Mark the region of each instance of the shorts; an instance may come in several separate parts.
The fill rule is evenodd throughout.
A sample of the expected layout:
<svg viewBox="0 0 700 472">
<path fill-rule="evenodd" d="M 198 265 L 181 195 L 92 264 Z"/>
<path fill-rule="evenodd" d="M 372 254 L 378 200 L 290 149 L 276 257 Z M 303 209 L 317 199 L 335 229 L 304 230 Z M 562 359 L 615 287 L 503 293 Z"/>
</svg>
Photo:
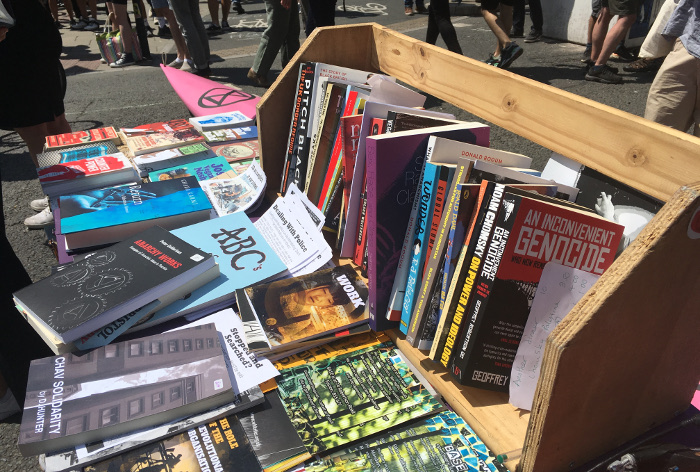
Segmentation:
<svg viewBox="0 0 700 472">
<path fill-rule="evenodd" d="M 493 11 L 498 9 L 500 3 L 506 6 L 514 6 L 514 0 L 481 0 L 481 10 Z"/>
<path fill-rule="evenodd" d="M 603 6 L 608 7 L 612 15 L 626 16 L 631 15 L 637 15 L 644 0 L 602 0 Z"/>
<path fill-rule="evenodd" d="M 153 9 L 165 8 L 170 9 L 170 6 L 168 0 L 151 0 L 151 4 Z"/>
<path fill-rule="evenodd" d="M 593 18 L 597 18 L 599 14 L 602 7 L 602 0 L 592 0 L 592 11 L 591 15 Z"/>
</svg>

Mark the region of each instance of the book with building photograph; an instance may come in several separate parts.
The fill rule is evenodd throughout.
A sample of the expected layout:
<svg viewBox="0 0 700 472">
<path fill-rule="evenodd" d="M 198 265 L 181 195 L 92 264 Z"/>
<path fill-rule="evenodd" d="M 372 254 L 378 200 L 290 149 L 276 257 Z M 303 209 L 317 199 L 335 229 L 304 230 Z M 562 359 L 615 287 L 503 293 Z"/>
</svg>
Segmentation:
<svg viewBox="0 0 700 472">
<path fill-rule="evenodd" d="M 52 452 L 150 427 L 233 402 L 236 398 L 227 369 L 225 356 L 214 323 L 202 326 L 110 344 L 80 355 L 70 354 L 37 359 L 31 363 L 18 444 L 21 453 L 26 456 Z"/>
</svg>

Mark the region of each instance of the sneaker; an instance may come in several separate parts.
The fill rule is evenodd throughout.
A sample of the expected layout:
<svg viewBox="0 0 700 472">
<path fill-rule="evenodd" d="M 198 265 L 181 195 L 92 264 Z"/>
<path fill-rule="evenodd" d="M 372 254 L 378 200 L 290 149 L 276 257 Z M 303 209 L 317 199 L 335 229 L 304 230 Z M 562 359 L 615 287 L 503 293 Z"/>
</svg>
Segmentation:
<svg viewBox="0 0 700 472">
<path fill-rule="evenodd" d="M 421 14 L 426 14 L 428 13 L 428 9 L 423 5 L 416 5 L 416 13 Z"/>
<path fill-rule="evenodd" d="M 183 65 L 185 61 L 177 58 L 167 65 L 169 67 L 180 69 Z"/>
<path fill-rule="evenodd" d="M 582 54 L 581 62 L 585 63 L 589 63 L 591 61 L 591 57 L 592 49 L 590 46 L 587 46 Z"/>
<path fill-rule="evenodd" d="M 132 53 L 123 53 L 114 63 L 110 63 L 110 67 L 114 68 L 118 68 L 127 66 L 135 64 L 134 58 Z"/>
<path fill-rule="evenodd" d="M 602 66 L 592 66 L 588 71 L 585 77 L 586 80 L 591 81 L 599 82 L 609 84 L 619 84 L 623 82 L 623 78 L 610 70 L 609 68 Z"/>
<path fill-rule="evenodd" d="M 30 229 L 42 229 L 47 226 L 53 225 L 54 223 L 53 215 L 51 209 L 48 207 L 42 211 L 33 216 L 29 217 L 24 220 L 24 224 Z"/>
<path fill-rule="evenodd" d="M 31 209 L 32 209 L 37 212 L 40 212 L 49 207 L 49 202 L 48 197 L 44 197 L 44 198 L 32 200 L 29 205 Z"/>
<path fill-rule="evenodd" d="M 171 31 L 170 29 L 167 25 L 159 28 L 157 36 L 162 38 L 163 37 L 171 37 Z"/>
<path fill-rule="evenodd" d="M 230 25 L 229 24 L 226 20 L 222 20 L 222 25 L 221 23 L 222 30 L 225 29 L 227 30 L 230 29 Z"/>
<path fill-rule="evenodd" d="M 207 32 L 210 33 L 218 33 L 222 31 L 222 30 L 221 26 L 216 25 L 212 23 L 206 29 Z"/>
<path fill-rule="evenodd" d="M 413 16 L 414 14 L 413 8 L 408 6 L 406 7 L 405 8 L 405 15 L 408 16 Z"/>
<path fill-rule="evenodd" d="M 512 28 L 510 32 L 509 37 L 514 38 L 521 38 L 525 35 L 524 34 L 523 30 L 519 29 Z"/>
<path fill-rule="evenodd" d="M 512 64 L 512 62 L 522 55 L 523 50 L 516 42 L 512 42 L 502 50 L 501 55 L 500 62 L 498 66 L 499 68 L 506 69 Z"/>
<path fill-rule="evenodd" d="M 616 67 L 605 64 L 604 67 L 611 72 L 615 74 L 619 74 L 619 69 Z M 586 69 L 588 70 L 596 64 L 590 59 L 589 60 L 584 62 L 586 62 Z"/>
<path fill-rule="evenodd" d="M 637 59 L 621 42 L 616 49 L 611 56 L 611 57 L 619 59 L 624 61 L 631 62 Z"/>
<path fill-rule="evenodd" d="M 73 30 L 77 30 L 81 31 L 85 29 L 88 24 L 86 20 L 82 19 L 80 19 L 77 23 L 71 24 L 70 29 Z"/>
<path fill-rule="evenodd" d="M 260 76 L 251 69 L 250 69 L 247 74 L 248 79 L 249 79 L 254 82 L 257 86 L 264 87 L 269 87 L 270 85 L 269 81 L 264 77 Z"/>
<path fill-rule="evenodd" d="M 240 15 L 245 13 L 245 11 L 242 6 L 241 3 L 234 3 L 233 7 L 236 12 Z"/>
<path fill-rule="evenodd" d="M 501 56 L 496 57 L 491 52 L 488 59 L 484 61 L 487 65 L 496 66 L 494 67 L 499 67 L 501 59 Z"/>
<path fill-rule="evenodd" d="M 89 31 L 95 31 L 99 29 L 99 24 L 96 19 L 91 19 L 85 27 L 84 30 Z"/>
<path fill-rule="evenodd" d="M 74 28 L 72 27 L 76 25 L 76 23 L 75 19 L 71 18 L 69 21 L 69 26 L 72 30 Z"/>
<path fill-rule="evenodd" d="M 531 43 L 535 42 L 540 41 L 540 40 L 542 36 L 542 32 L 543 31 L 532 28 L 524 40 L 525 43 Z"/>
</svg>

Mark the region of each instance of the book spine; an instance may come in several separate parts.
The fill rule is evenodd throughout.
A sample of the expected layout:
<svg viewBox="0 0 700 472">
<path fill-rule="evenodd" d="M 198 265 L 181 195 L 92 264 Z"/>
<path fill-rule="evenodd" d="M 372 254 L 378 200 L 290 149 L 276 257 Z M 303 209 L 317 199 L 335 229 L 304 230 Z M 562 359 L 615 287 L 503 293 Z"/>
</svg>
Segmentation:
<svg viewBox="0 0 700 472">
<path fill-rule="evenodd" d="M 402 309 L 401 319 L 399 328 L 404 334 L 408 333 L 415 300 L 416 287 L 420 282 L 421 277 L 420 270 L 425 255 L 429 230 L 428 223 L 431 208 L 436 196 L 439 178 L 440 166 L 427 162 L 423 180 L 420 185 L 421 193 L 416 225 L 412 240 L 412 256 L 407 279 Z"/>
<path fill-rule="evenodd" d="M 301 154 L 304 149 L 308 150 L 308 144 L 306 141 L 306 131 L 310 119 L 309 115 L 311 100 L 311 92 L 313 85 L 314 66 L 312 62 L 302 65 L 295 103 L 295 111 L 293 115 L 287 152 L 288 161 L 285 166 L 285 171 L 281 191 L 284 194 L 290 182 L 295 182 L 298 188 L 302 169 L 305 174 L 306 168 L 300 169 L 301 161 Z"/>
<path fill-rule="evenodd" d="M 356 116 L 341 117 L 340 125 L 341 139 L 343 147 L 342 160 L 344 187 L 343 195 L 344 207 L 345 212 L 349 201 L 350 190 L 353 177 L 355 159 L 357 152 L 357 146 L 359 135 L 361 121 L 361 117 Z"/>
<path fill-rule="evenodd" d="M 481 232 L 486 231 L 487 236 L 492 226 L 485 223 L 496 184 L 492 182 L 487 182 L 483 185 L 484 191 L 484 196 L 478 213 L 472 224 L 471 233 L 465 241 L 446 299 L 442 322 L 444 319 L 442 331 L 436 333 L 437 347 L 434 343 L 435 352 L 431 353 L 431 358 L 447 368 L 451 359 L 454 346 L 460 332 L 467 300 L 480 265 L 480 259 L 474 259 L 474 252 Z"/>
<path fill-rule="evenodd" d="M 418 347 L 419 343 L 423 337 L 425 327 L 431 317 L 431 308 L 437 292 L 438 282 L 441 278 L 440 268 L 443 266 L 447 243 L 448 229 L 452 227 L 454 216 L 454 208 L 458 203 L 459 185 L 468 174 L 469 167 L 461 164 L 455 169 L 449 169 L 453 176 L 442 217 L 437 224 L 435 234 L 436 241 L 434 249 L 427 260 L 422 281 L 411 319 L 411 323 L 406 339 L 413 347 Z M 426 346 L 425 341 L 421 345 Z M 437 294 L 439 302 L 439 291 Z"/>
<path fill-rule="evenodd" d="M 361 194 L 361 207 L 357 235 L 356 244 L 353 258 L 353 262 L 358 265 L 362 265 L 363 256 L 367 241 L 367 229 L 366 225 L 367 221 L 367 173 L 365 172 L 363 179 L 363 188 L 364 190 Z"/>
<path fill-rule="evenodd" d="M 431 217 L 429 229 L 428 242 L 424 264 L 420 272 L 424 275 L 431 255 L 442 219 L 443 212 L 445 208 L 447 188 L 449 187 L 454 173 L 454 168 L 442 167 L 438 184 L 438 190 L 434 202 L 432 219 Z"/>
<path fill-rule="evenodd" d="M 387 112 L 387 117 L 384 121 L 383 119 L 385 126 L 386 131 L 384 132 L 389 133 L 393 132 L 394 128 L 394 124 L 396 119 L 396 112 L 392 111 Z"/>
<path fill-rule="evenodd" d="M 302 190 L 308 195 L 311 178 L 318 153 L 319 147 L 319 142 L 322 137 L 322 132 L 317 132 L 310 144 L 309 156 L 305 180 L 305 186 Z M 327 118 L 333 88 L 331 84 L 323 93 L 323 99 L 321 103 L 321 107 L 318 112 L 318 116 L 319 120 L 317 126 L 322 130 L 326 125 Z M 331 123 L 329 119 L 327 123 Z"/>
<path fill-rule="evenodd" d="M 296 146 L 296 136 L 300 107 L 303 94 L 306 64 L 300 64 L 297 82 L 297 86 L 292 116 L 290 124 L 289 134 L 281 178 L 280 192 L 284 193 L 288 185 L 290 174 L 293 170 L 292 165 L 294 161 L 293 157 Z"/>
<path fill-rule="evenodd" d="M 453 376 L 462 384 L 472 380 L 473 375 L 479 375 L 472 367 L 475 360 L 472 355 L 476 345 L 480 343 L 480 328 L 484 322 L 487 306 L 501 260 L 516 218 L 517 210 L 523 197 L 512 195 L 514 206 L 511 213 L 504 210 L 499 212 L 493 224 L 494 228 L 489 239 L 488 248 L 483 251 L 482 260 L 488 260 L 488 264 L 482 262 L 479 275 L 474 284 L 473 293 L 466 313 L 469 317 L 461 336 L 453 357 L 450 370 Z M 508 383 L 504 379 L 489 386 L 501 386 L 500 390 L 508 389 Z"/>
</svg>

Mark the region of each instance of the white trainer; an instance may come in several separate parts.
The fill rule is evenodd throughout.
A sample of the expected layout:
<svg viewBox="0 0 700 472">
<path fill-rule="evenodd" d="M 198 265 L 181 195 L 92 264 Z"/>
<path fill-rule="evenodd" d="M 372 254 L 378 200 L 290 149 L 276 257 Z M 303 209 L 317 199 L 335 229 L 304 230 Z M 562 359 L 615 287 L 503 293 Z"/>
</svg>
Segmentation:
<svg viewBox="0 0 700 472">
<path fill-rule="evenodd" d="M 46 226 L 54 225 L 53 215 L 51 209 L 48 207 L 42 211 L 33 216 L 29 217 L 24 220 L 24 224 L 30 229 L 42 229 Z"/>
<path fill-rule="evenodd" d="M 47 195 L 46 197 L 39 199 L 32 200 L 29 205 L 35 211 L 40 212 L 47 208 L 49 205 L 49 201 Z"/>
</svg>

